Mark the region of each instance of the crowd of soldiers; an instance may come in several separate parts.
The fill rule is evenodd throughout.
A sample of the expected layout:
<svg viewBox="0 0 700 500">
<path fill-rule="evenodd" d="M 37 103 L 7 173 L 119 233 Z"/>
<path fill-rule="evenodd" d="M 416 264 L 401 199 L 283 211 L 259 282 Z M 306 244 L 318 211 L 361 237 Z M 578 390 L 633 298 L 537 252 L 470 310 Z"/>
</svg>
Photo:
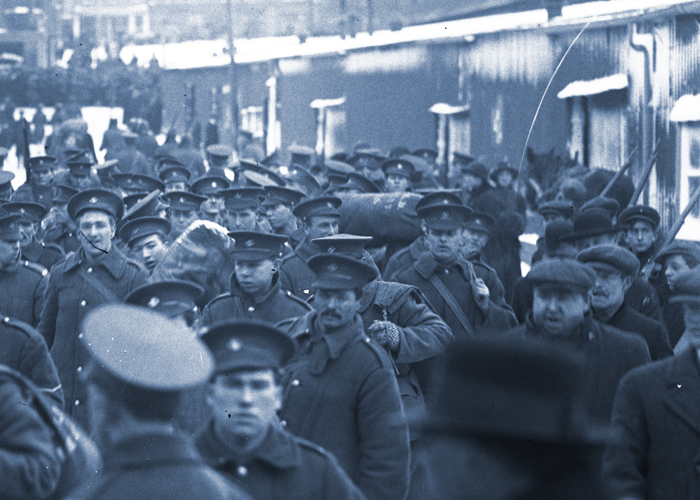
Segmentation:
<svg viewBox="0 0 700 500">
<path fill-rule="evenodd" d="M 0 362 L 29 381 L 41 400 L 63 410 L 81 433 L 77 446 L 95 444 L 102 458 L 85 463 L 86 480 L 65 480 L 67 459 L 27 393 L 0 369 L 4 425 L 0 438 L 4 498 L 410 499 L 697 498 L 699 440 L 700 247 L 690 241 L 661 241 L 660 216 L 652 207 L 637 204 L 624 189 L 602 189 L 583 200 L 568 181 L 530 207 L 514 186 L 519 172 L 503 161 L 492 169 L 470 156 L 456 153 L 450 175 L 436 163 L 436 151 L 393 148 L 387 156 L 365 143 L 320 163 L 312 149 L 294 145 L 287 165 L 276 154 L 258 161 L 239 159 L 231 146 L 212 144 L 202 153 L 172 133 L 162 146 L 136 122 L 134 131 L 110 127 L 102 141 L 106 161 L 97 164 L 89 136 L 54 142 L 55 155 L 26 158 L 27 182 L 14 190 L 11 172 L 0 171 Z M 545 222 L 530 272 L 522 278 L 519 237 L 533 216 Z"/>
</svg>

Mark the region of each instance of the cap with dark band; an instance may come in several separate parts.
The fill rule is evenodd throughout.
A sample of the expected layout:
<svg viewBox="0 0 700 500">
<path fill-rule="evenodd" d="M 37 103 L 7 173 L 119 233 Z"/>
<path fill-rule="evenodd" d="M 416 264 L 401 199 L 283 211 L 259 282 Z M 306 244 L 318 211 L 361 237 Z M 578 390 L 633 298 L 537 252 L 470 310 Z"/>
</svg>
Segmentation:
<svg viewBox="0 0 700 500">
<path fill-rule="evenodd" d="M 37 156 L 25 159 L 25 164 L 31 172 L 49 171 L 57 162 L 57 158 L 52 156 Z"/>
<path fill-rule="evenodd" d="M 415 208 L 416 212 L 424 208 L 435 206 L 458 205 L 463 205 L 462 200 L 456 191 L 438 190 L 440 191 L 432 191 L 421 198 L 417 203 Z"/>
<path fill-rule="evenodd" d="M 235 240 L 235 245 L 232 254 L 234 259 L 248 261 L 258 261 L 268 259 L 272 260 L 280 258 L 283 251 L 284 244 L 290 239 L 286 236 L 266 233 L 238 231 L 240 232 L 229 232 L 227 235 Z"/>
<path fill-rule="evenodd" d="M 224 203 L 227 210 L 257 210 L 259 206 L 261 198 L 265 197 L 263 189 L 255 187 L 246 188 L 228 189 L 221 192 L 224 198 Z"/>
<path fill-rule="evenodd" d="M 199 211 L 201 204 L 207 199 L 205 198 L 188 192 L 180 191 L 173 191 L 162 196 L 168 201 L 170 210 L 171 209 L 191 212 L 192 211 Z"/>
<path fill-rule="evenodd" d="M 176 317 L 187 311 L 193 310 L 197 307 L 196 303 L 199 298 L 204 294 L 204 290 L 201 286 L 190 281 L 178 280 L 165 280 L 145 284 L 132 290 L 124 299 L 124 303 L 145 307 L 164 314 L 170 317 Z"/>
<path fill-rule="evenodd" d="M 191 174 L 188 169 L 181 165 L 174 165 L 171 163 L 165 163 L 166 167 L 160 170 L 159 177 L 165 184 L 177 183 L 179 182 L 188 183 L 190 178 Z"/>
<path fill-rule="evenodd" d="M 100 189 L 90 189 L 76 194 L 68 201 L 67 208 L 68 215 L 75 221 L 83 212 L 90 210 L 96 210 L 105 212 L 114 217 L 117 222 L 121 219 L 124 212 L 124 205 L 120 197 L 111 191 Z"/>
<path fill-rule="evenodd" d="M 232 321 L 218 324 L 206 328 L 201 338 L 213 354 L 215 361 L 215 373 L 219 374 L 245 370 L 261 370 L 270 369 L 279 370 L 291 359 L 295 351 L 294 342 L 280 330 L 268 324 L 249 321 Z"/>
<path fill-rule="evenodd" d="M 10 213 L 20 215 L 18 222 L 33 223 L 40 223 L 46 213 L 46 209 L 43 205 L 31 202 L 11 202 L 2 205 L 3 209 Z"/>
<path fill-rule="evenodd" d="M 315 275 L 315 279 L 312 284 L 313 288 L 332 290 L 348 290 L 362 288 L 368 283 L 376 279 L 378 275 L 376 268 L 350 257 L 325 253 L 313 256 L 308 260 L 307 264 L 311 270 Z"/>
<path fill-rule="evenodd" d="M 119 237 L 124 241 L 130 245 L 138 239 L 157 234 L 164 238 L 170 233 L 171 225 L 167 220 L 159 217 L 142 217 L 131 220 L 119 229 Z"/>
<path fill-rule="evenodd" d="M 302 219 L 307 219 L 314 216 L 321 217 L 340 217 L 341 215 L 338 209 L 342 203 L 342 199 L 335 197 L 321 197 L 303 202 L 294 208 L 293 214 Z"/>
<path fill-rule="evenodd" d="M 467 207 L 463 205 L 444 205 L 440 206 L 431 206 L 423 208 L 417 211 L 419 217 L 421 217 L 429 228 L 440 230 L 454 230 L 465 226 L 471 214 L 471 210 Z"/>
<path fill-rule="evenodd" d="M 638 221 L 647 222 L 654 230 L 659 227 L 660 220 L 660 216 L 658 212 L 651 207 L 640 205 L 636 205 L 623 210 L 620 214 L 618 218 L 621 224 L 631 226 L 634 222 Z"/>
<path fill-rule="evenodd" d="M 203 177 L 192 183 L 190 189 L 193 193 L 204 196 L 218 195 L 222 191 L 230 187 L 230 183 L 226 178 L 215 176 L 211 176 L 207 177 Z"/>
<path fill-rule="evenodd" d="M 317 246 L 322 253 L 351 256 L 356 258 L 360 258 L 364 256 L 365 246 L 368 242 L 372 240 L 373 237 L 359 236 L 348 234 L 338 234 L 332 236 L 314 239 L 310 241 Z"/>
<path fill-rule="evenodd" d="M 294 207 L 299 204 L 300 200 L 305 197 L 304 193 L 300 191 L 278 186 L 266 186 L 264 189 L 266 197 L 262 204 L 263 206 L 272 207 L 279 205 L 286 205 Z"/>
</svg>

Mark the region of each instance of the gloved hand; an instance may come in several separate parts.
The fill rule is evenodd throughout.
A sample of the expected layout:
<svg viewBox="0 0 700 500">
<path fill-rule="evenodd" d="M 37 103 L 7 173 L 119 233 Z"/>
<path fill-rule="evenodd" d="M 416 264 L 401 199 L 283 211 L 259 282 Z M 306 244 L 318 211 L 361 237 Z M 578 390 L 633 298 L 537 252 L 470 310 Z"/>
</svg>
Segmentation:
<svg viewBox="0 0 700 500">
<path fill-rule="evenodd" d="M 392 350 L 397 350 L 400 343 L 400 338 L 399 327 L 393 323 L 388 321 L 376 321 L 376 319 L 368 329 L 368 335 L 376 341 L 380 346 L 387 346 Z"/>
<path fill-rule="evenodd" d="M 488 311 L 489 307 L 490 291 L 485 283 L 482 278 L 475 277 L 471 283 L 472 289 L 472 293 L 475 301 L 477 305 L 485 315 Z"/>
</svg>

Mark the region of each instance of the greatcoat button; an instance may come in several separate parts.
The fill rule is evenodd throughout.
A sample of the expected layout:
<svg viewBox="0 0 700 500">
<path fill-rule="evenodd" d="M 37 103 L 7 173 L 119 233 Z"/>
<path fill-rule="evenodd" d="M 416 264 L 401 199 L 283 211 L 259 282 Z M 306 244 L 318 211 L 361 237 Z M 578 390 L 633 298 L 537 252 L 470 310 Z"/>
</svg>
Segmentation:
<svg viewBox="0 0 700 500">
<path fill-rule="evenodd" d="M 85 305 L 86 307 L 86 302 L 87 301 L 83 300 L 80 302 L 80 306 L 84 307 Z"/>
<path fill-rule="evenodd" d="M 88 274 L 89 273 L 92 273 L 93 272 L 93 268 L 91 267 L 87 269 Z"/>
<path fill-rule="evenodd" d="M 239 466 L 237 469 L 237 474 L 242 477 L 243 477 L 247 476 L 248 472 L 247 468 L 243 466 Z"/>
<path fill-rule="evenodd" d="M 292 379 L 291 385 L 296 387 L 300 385 L 300 381 L 298 379 L 294 379 L 293 381 Z"/>
<path fill-rule="evenodd" d="M 80 400 L 75 400 L 74 404 L 75 406 L 79 406 L 80 404 Z"/>
</svg>

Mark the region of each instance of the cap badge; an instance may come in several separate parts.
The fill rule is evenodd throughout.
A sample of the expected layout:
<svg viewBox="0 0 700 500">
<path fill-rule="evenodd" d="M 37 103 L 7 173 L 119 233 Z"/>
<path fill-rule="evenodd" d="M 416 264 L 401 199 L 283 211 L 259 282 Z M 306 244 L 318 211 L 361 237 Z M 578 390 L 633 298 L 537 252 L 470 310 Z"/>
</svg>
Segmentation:
<svg viewBox="0 0 700 500">
<path fill-rule="evenodd" d="M 238 199 L 240 199 L 242 197 L 241 193 L 235 193 L 234 197 Z"/>
<path fill-rule="evenodd" d="M 255 241 L 253 240 L 248 240 L 244 243 L 245 245 L 245 246 L 249 248 L 254 246 L 255 245 Z"/>
<path fill-rule="evenodd" d="M 211 183 L 211 187 L 215 188 L 217 187 L 217 183 L 215 181 Z"/>
<path fill-rule="evenodd" d="M 330 202 L 329 201 L 327 205 L 329 209 L 330 208 L 334 208 L 333 205 L 334 204 Z"/>
<path fill-rule="evenodd" d="M 334 272 L 338 270 L 338 266 L 335 264 L 330 264 L 327 268 L 328 271 L 333 272 Z"/>
<path fill-rule="evenodd" d="M 444 199 L 443 198 L 442 203 L 446 205 L 449 204 L 449 200 L 448 199 Z"/>
<path fill-rule="evenodd" d="M 328 253 L 333 253 L 335 251 L 335 247 L 332 246 L 327 248 Z"/>
<path fill-rule="evenodd" d="M 236 352 L 240 351 L 243 347 L 243 345 L 240 341 L 236 339 L 232 339 L 229 343 L 228 346 L 230 350 Z"/>
<path fill-rule="evenodd" d="M 185 201 L 184 197 L 180 197 L 179 199 L 179 203 L 185 203 Z"/>
<path fill-rule="evenodd" d="M 92 197 L 91 199 L 90 197 L 89 203 L 93 204 L 97 203 L 98 200 L 97 197 Z"/>
<path fill-rule="evenodd" d="M 23 214 L 27 213 L 26 212 L 24 208 L 20 208 L 19 211 L 19 213 Z"/>
<path fill-rule="evenodd" d="M 159 305 L 160 301 L 161 300 L 157 297 L 152 297 L 147 304 L 148 307 L 151 308 L 155 308 Z"/>
<path fill-rule="evenodd" d="M 440 219 L 446 220 L 444 219 L 449 219 L 449 213 L 445 212 L 442 212 L 440 217 L 442 218 Z"/>
</svg>

